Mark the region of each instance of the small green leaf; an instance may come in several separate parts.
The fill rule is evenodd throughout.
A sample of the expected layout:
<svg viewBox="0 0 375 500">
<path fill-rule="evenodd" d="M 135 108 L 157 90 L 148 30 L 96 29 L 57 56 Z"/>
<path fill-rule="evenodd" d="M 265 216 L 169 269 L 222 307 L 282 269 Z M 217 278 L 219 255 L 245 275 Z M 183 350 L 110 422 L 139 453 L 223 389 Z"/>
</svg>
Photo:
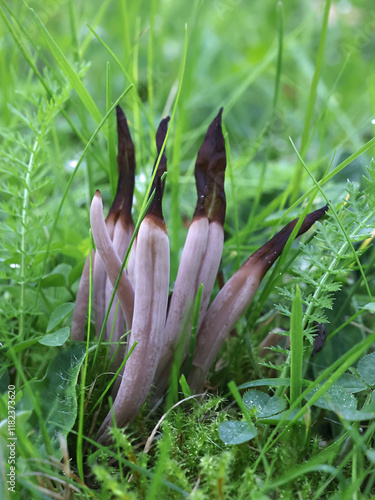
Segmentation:
<svg viewBox="0 0 375 500">
<path fill-rule="evenodd" d="M 266 394 L 259 391 L 254 390 L 250 390 L 243 396 L 243 401 L 247 408 L 256 408 L 256 418 L 265 418 L 279 413 L 285 409 L 286 405 L 285 400 L 277 396 L 271 397 Z"/>
<path fill-rule="evenodd" d="M 69 337 L 70 335 L 70 328 L 68 327 L 64 327 L 51 334 L 46 335 L 41 339 L 39 341 L 40 344 L 48 346 L 60 346 L 64 344 Z"/>
<path fill-rule="evenodd" d="M 256 390 L 251 390 L 247 392 L 246 392 L 243 397 L 243 401 L 247 408 L 250 409 L 256 408 L 258 410 L 256 411 L 261 411 L 267 404 L 270 399 L 270 396 L 263 392 Z"/>
<path fill-rule="evenodd" d="M 344 374 L 336 381 L 334 385 L 339 386 L 343 388 L 347 391 L 351 393 L 356 393 L 366 389 L 367 387 L 359 378 L 355 376 L 348 373 Z"/>
<path fill-rule="evenodd" d="M 353 395 L 349 393 L 343 388 L 339 386 L 333 386 L 329 388 L 325 395 L 317 400 L 314 404 L 314 406 L 334 411 L 338 413 L 341 413 L 347 410 L 355 411 L 357 406 L 357 400 Z M 319 387 L 315 387 L 308 395 L 307 400 L 309 400 L 319 389 Z"/>
<path fill-rule="evenodd" d="M 47 333 L 52 331 L 55 327 L 62 323 L 65 318 L 71 313 L 75 306 L 75 304 L 73 303 L 68 302 L 68 303 L 63 304 L 56 308 L 51 315 L 47 328 Z"/>
<path fill-rule="evenodd" d="M 224 444 L 229 445 L 240 444 L 250 440 L 257 436 L 258 432 L 254 425 L 243 421 L 228 421 L 222 423 L 219 428 L 219 435 L 222 440 Z"/>
<path fill-rule="evenodd" d="M 277 396 L 273 396 L 262 410 L 257 414 L 257 418 L 263 418 L 278 414 L 284 410 L 286 406 L 286 401 L 283 399 Z"/>
<path fill-rule="evenodd" d="M 358 372 L 362 378 L 368 385 L 373 386 L 375 385 L 375 352 L 365 356 L 361 358 L 357 366 Z"/>
<path fill-rule="evenodd" d="M 41 283 L 42 288 L 55 287 L 62 287 L 66 286 L 66 279 L 64 275 L 57 273 L 53 273 L 48 275 L 47 275 L 42 278 Z"/>
<path fill-rule="evenodd" d="M 375 313 L 375 302 L 370 302 L 372 303 L 369 303 L 364 306 L 363 305 L 363 309 L 367 310 L 373 313 Z"/>
</svg>

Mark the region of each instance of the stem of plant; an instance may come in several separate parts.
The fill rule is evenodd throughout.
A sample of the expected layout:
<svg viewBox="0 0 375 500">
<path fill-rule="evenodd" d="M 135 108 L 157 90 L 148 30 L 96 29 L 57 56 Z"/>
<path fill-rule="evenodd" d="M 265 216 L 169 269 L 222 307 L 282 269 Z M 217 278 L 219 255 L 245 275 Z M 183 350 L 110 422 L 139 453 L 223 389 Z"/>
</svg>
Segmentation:
<svg viewBox="0 0 375 500">
<path fill-rule="evenodd" d="M 290 334 L 290 349 L 291 353 L 290 376 L 290 403 L 292 404 L 300 397 L 302 386 L 302 375 L 303 353 L 303 338 L 302 315 L 302 305 L 300 291 L 298 285 L 296 287 L 296 291 L 292 306 L 292 310 Z"/>
</svg>

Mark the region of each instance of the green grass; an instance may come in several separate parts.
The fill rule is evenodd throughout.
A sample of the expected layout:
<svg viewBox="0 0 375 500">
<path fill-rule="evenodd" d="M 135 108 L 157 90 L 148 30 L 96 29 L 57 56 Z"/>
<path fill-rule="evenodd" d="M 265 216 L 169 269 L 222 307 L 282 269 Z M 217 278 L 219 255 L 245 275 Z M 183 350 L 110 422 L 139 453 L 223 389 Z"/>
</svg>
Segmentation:
<svg viewBox="0 0 375 500">
<path fill-rule="evenodd" d="M 16 487 L 19 498 L 195 498 L 295 498 L 360 499 L 375 496 L 375 422 L 374 317 L 374 249 L 369 237 L 374 226 L 375 201 L 374 130 L 375 109 L 373 55 L 375 47 L 374 8 L 370 0 L 352 2 L 332 1 L 249 2 L 233 0 L 181 2 L 112 0 L 91 3 L 75 0 L 0 1 L 0 156 L 0 277 L 0 497 L 12 499 L 6 480 L 10 470 L 7 421 L 9 386 L 16 386 Z M 294 217 L 329 202 L 330 212 L 298 245 L 291 240 L 221 352 L 209 375 L 209 394 L 202 399 L 191 397 L 185 378 L 176 373 L 168 399 L 150 415 L 147 404 L 128 430 L 114 429 L 115 446 L 97 447 L 94 437 L 109 408 L 111 379 L 105 343 L 96 343 L 92 324 L 87 345 L 75 345 L 63 339 L 72 317 L 63 314 L 74 303 L 84 262 L 90 248 L 89 207 L 96 188 L 101 190 L 106 211 L 111 204 L 117 181 L 115 116 L 113 111 L 118 101 L 126 112 L 136 149 L 137 167 L 133 217 L 139 221 L 144 210 L 156 152 L 154 135 L 161 116 L 172 115 L 166 146 L 168 169 L 163 207 L 171 245 L 171 288 L 175 279 L 181 252 L 195 204 L 194 161 L 207 127 L 222 105 L 228 164 L 226 176 L 227 213 L 221 270 L 226 281 L 252 252 Z M 276 346 L 261 358 L 259 344 L 273 330 L 291 334 L 291 350 Z M 311 358 L 314 320 L 326 325 L 329 337 L 321 352 Z M 155 439 L 145 444 L 156 426 Z M 52 314 L 56 327 L 48 329 Z"/>
</svg>

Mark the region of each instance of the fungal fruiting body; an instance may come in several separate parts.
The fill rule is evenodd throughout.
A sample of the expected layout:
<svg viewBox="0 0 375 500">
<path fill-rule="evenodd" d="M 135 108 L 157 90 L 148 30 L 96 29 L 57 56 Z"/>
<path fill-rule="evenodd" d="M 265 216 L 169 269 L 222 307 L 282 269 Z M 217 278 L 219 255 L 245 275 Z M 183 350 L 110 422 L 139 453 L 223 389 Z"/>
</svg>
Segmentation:
<svg viewBox="0 0 375 500">
<path fill-rule="evenodd" d="M 161 357 L 155 379 L 156 395 L 161 395 L 167 388 L 175 352 L 179 350 L 186 356 L 191 331 L 193 310 L 195 299 L 199 286 L 203 285 L 201 305 L 201 314 L 207 306 L 220 263 L 223 246 L 223 225 L 225 213 L 224 175 L 226 165 L 225 144 L 221 126 L 222 108 L 209 127 L 202 145 L 199 151 L 195 167 L 195 174 L 197 194 L 197 201 L 195 210 L 183 250 L 177 276 L 172 295 L 165 327 L 165 334 Z"/>
<path fill-rule="evenodd" d="M 279 256 L 299 219 L 294 219 L 268 242 L 248 258 L 240 268 L 228 281 L 218 294 L 205 315 L 203 322 L 198 332 L 195 353 L 189 378 L 189 385 L 193 391 L 200 391 L 205 383 L 206 376 L 211 365 L 214 361 L 229 333 L 252 300 L 265 274 Z M 323 216 L 328 207 L 326 206 L 308 215 L 303 222 L 298 232 L 297 237 L 305 232 L 319 219 Z"/>
<path fill-rule="evenodd" d="M 228 281 L 209 306 L 210 299 L 223 252 L 226 203 L 224 184 L 226 163 L 225 144 L 221 126 L 222 108 L 210 125 L 197 157 L 195 172 L 197 203 L 183 251 L 173 292 L 168 306 L 170 260 L 167 230 L 163 216 L 162 203 L 167 159 L 163 151 L 169 118 L 161 120 L 156 136 L 158 158 L 154 167 L 154 178 L 151 192 L 153 197 L 132 246 L 127 270 L 122 270 L 124 257 L 134 230 L 131 212 L 134 185 L 135 165 L 134 149 L 124 113 L 118 107 L 117 112 L 119 143 L 118 165 L 119 169 L 119 181 L 115 200 L 105 220 L 101 196 L 97 190 L 91 205 L 90 218 L 95 247 L 93 280 L 97 335 L 101 331 L 112 291 L 118 281 L 116 293 L 120 306 L 119 320 L 113 325 L 114 315 L 110 310 L 106 339 L 113 326 L 114 332 L 113 338 L 116 342 L 129 330 L 127 353 L 134 347 L 116 384 L 118 388 L 113 405 L 98 433 L 98 438 L 102 443 L 109 440 L 108 430 L 112 422 L 112 411 L 118 427 L 126 426 L 134 419 L 150 392 L 161 396 L 167 389 L 171 370 L 177 348 L 181 346 L 182 364 L 186 357 L 192 323 L 193 308 L 199 286 L 203 286 L 197 329 L 196 345 L 188 381 L 193 392 L 198 392 L 203 388 L 208 371 L 233 327 L 252 300 L 265 274 L 281 253 L 298 220 L 291 222 L 251 256 Z M 72 339 L 83 340 L 85 314 L 88 298 L 89 267 L 86 263 L 78 293 L 72 328 Z M 297 237 L 307 231 L 327 211 L 326 206 L 306 216 L 300 227 Z"/>
<path fill-rule="evenodd" d="M 136 344 L 125 366 L 121 381 L 112 409 L 118 426 L 124 426 L 133 420 L 139 411 L 147 396 L 151 387 L 159 360 L 163 342 L 168 303 L 170 258 L 168 237 L 162 210 L 163 181 L 162 177 L 166 169 L 166 157 L 163 152 L 156 170 L 153 186 L 153 198 L 146 214 L 140 226 L 137 238 L 137 249 L 135 263 L 135 292 L 133 321 L 129 344 L 129 350 Z M 157 134 L 157 141 L 158 155 L 160 155 L 167 129 L 168 118 L 161 122 Z M 112 421 L 112 416 L 109 412 L 98 433 L 99 439 L 106 440 L 108 427 Z"/>
</svg>

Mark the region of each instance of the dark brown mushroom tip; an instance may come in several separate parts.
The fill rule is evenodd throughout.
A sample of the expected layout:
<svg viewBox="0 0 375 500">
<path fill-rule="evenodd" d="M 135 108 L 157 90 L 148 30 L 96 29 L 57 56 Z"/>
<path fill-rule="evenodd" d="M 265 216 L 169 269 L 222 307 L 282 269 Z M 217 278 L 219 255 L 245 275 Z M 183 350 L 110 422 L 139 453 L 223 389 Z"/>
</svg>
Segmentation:
<svg viewBox="0 0 375 500">
<path fill-rule="evenodd" d="M 125 114 L 119 104 L 116 109 L 118 144 L 118 152 L 117 156 L 118 172 L 119 176 L 115 198 L 109 212 L 108 216 L 114 217 L 115 222 L 120 215 L 125 224 L 133 224 L 131 213 L 134 192 L 135 178 L 135 150 Z"/>
<path fill-rule="evenodd" d="M 157 130 L 156 135 L 156 142 L 158 153 L 160 153 L 167 133 L 168 128 L 168 124 L 170 120 L 169 116 L 165 117 L 167 118 L 162 119 Z"/>
<path fill-rule="evenodd" d="M 154 196 L 146 215 L 152 215 L 163 221 L 162 205 L 162 201 L 165 183 L 165 179 L 162 180 L 163 175 L 167 170 L 167 158 L 164 150 L 158 163 L 159 156 L 162 149 L 163 144 L 165 140 L 168 128 L 168 123 L 171 117 L 162 118 L 156 133 L 157 157 L 154 166 L 154 171 L 157 165 L 157 169 L 151 190 L 151 194 L 154 190 Z"/>
<path fill-rule="evenodd" d="M 249 257 L 248 262 L 259 262 L 262 268 L 263 276 L 273 264 L 282 252 L 294 228 L 299 220 L 299 218 L 296 218 L 288 224 L 270 240 Z M 310 213 L 306 216 L 296 236 L 296 237 L 300 236 L 309 230 L 313 224 L 324 216 L 328 209 L 328 205 L 327 205 Z"/>
<path fill-rule="evenodd" d="M 314 344 L 311 356 L 312 358 L 316 354 L 321 351 L 326 341 L 328 334 L 328 332 L 325 326 L 325 324 L 314 321 L 313 325 L 315 328 L 315 332 L 316 334 L 314 340 Z"/>
<path fill-rule="evenodd" d="M 226 200 L 224 188 L 224 182 L 226 163 L 225 140 L 222 131 L 222 124 L 221 126 L 223 107 L 221 107 L 217 115 L 208 128 L 205 138 L 199 151 L 195 167 L 195 174 L 197 193 L 197 202 L 194 217 L 201 216 L 207 216 L 211 222 L 215 220 L 224 225 L 226 206 Z"/>
</svg>

